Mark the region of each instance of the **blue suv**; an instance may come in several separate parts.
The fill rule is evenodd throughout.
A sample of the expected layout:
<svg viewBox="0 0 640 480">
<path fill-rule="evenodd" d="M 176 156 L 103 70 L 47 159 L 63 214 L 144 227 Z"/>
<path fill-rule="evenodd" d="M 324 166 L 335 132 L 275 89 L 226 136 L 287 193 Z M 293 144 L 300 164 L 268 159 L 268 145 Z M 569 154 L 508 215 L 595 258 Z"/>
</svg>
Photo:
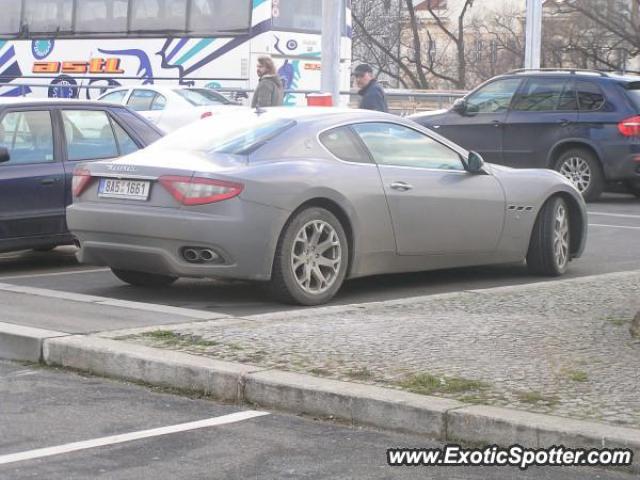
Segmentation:
<svg viewBox="0 0 640 480">
<path fill-rule="evenodd" d="M 118 157 L 142 148 L 161 137 L 162 133 L 145 119 L 124 107 L 101 102 L 50 100 L 11 99 L 0 99 L 0 252 L 23 249 L 47 250 L 58 245 L 74 243 L 66 225 L 65 208 L 71 202 L 73 169 L 78 162 Z"/>
<path fill-rule="evenodd" d="M 410 117 L 415 121 L 439 133 L 470 150 L 478 151 L 486 161 L 514 167 L 552 168 L 556 170 L 572 181 L 587 200 L 597 199 L 608 183 L 623 183 L 635 196 L 640 196 L 640 78 L 610 75 L 602 72 L 574 70 L 544 70 L 519 70 L 492 78 L 455 103 L 449 111 L 424 112 Z"/>
</svg>

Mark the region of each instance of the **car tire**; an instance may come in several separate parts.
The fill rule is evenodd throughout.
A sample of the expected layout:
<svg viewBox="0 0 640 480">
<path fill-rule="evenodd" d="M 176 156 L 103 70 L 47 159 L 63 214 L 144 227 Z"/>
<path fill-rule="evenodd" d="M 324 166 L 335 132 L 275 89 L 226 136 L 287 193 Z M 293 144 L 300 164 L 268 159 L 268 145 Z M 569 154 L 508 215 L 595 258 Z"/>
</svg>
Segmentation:
<svg viewBox="0 0 640 480">
<path fill-rule="evenodd" d="M 627 188 L 629 191 L 631 193 L 637 197 L 640 198 L 640 181 L 630 181 L 626 183 Z"/>
<path fill-rule="evenodd" d="M 556 196 L 546 201 L 538 215 L 532 233 L 526 260 L 529 271 L 535 275 L 559 276 L 565 273 L 570 259 L 570 211 L 566 202 L 563 198 Z"/>
<path fill-rule="evenodd" d="M 173 283 L 177 280 L 177 277 L 173 276 L 134 271 L 117 269 L 111 268 L 112 272 L 117 278 L 130 285 L 146 287 L 158 287 L 167 286 Z"/>
<path fill-rule="evenodd" d="M 328 210 L 316 206 L 299 212 L 287 223 L 282 232 L 276 248 L 270 285 L 271 291 L 275 298 L 285 303 L 310 306 L 326 303 L 338 292 L 345 278 L 348 266 L 349 250 L 347 238 L 343 227 L 339 220 Z"/>
<path fill-rule="evenodd" d="M 602 193 L 604 186 L 604 179 L 600 164 L 592 152 L 588 150 L 580 148 L 575 148 L 566 151 L 559 157 L 555 164 L 554 169 L 570 180 L 580 192 L 586 201 L 596 200 Z"/>
</svg>

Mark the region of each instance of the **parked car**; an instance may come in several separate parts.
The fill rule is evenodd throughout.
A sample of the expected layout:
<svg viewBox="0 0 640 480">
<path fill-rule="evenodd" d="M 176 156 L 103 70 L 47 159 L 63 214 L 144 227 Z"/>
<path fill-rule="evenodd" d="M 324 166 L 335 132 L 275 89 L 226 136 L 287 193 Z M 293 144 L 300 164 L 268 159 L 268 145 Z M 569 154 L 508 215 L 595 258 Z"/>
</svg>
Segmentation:
<svg viewBox="0 0 640 480">
<path fill-rule="evenodd" d="M 125 108 L 97 102 L 19 99 L 1 98 L 0 103 L 0 251 L 36 248 L 45 250 L 60 245 L 73 243 L 73 239 L 66 227 L 65 206 L 71 202 L 72 171 L 77 163 L 100 159 L 113 158 L 136 151 L 161 137 L 161 132 L 143 118 Z"/>
<path fill-rule="evenodd" d="M 170 132 L 196 120 L 210 116 L 246 108 L 213 90 L 205 88 L 191 88 L 176 86 L 139 86 L 141 87 L 116 88 L 100 96 L 98 100 L 112 102 L 126 105 L 143 116 L 165 132 Z"/>
<path fill-rule="evenodd" d="M 586 237 L 586 215 L 583 197 L 567 179 L 551 170 L 518 170 L 483 163 L 481 158 L 411 121 L 389 114 L 360 110 L 275 108 L 267 111 L 247 111 L 196 122 L 161 139 L 149 148 L 114 161 L 102 161 L 80 166 L 74 174 L 74 202 L 67 210 L 67 222 L 82 246 L 77 256 L 82 263 L 109 266 L 118 278 L 133 285 L 154 286 L 170 284 L 179 277 L 221 277 L 269 281 L 276 296 L 285 302 L 310 305 L 329 301 L 346 279 L 368 275 L 521 261 L 526 258 L 531 272 L 549 275 L 564 274 L 570 259 L 580 256 Z"/>
<path fill-rule="evenodd" d="M 635 195 L 640 196 L 640 77 L 624 77 L 589 71 L 521 70 L 493 78 L 456 102 L 450 110 L 417 114 L 409 117 L 466 148 L 478 151 L 487 161 L 514 167 L 554 168 L 573 182 L 587 200 L 597 199 L 608 183 L 623 182 Z"/>
</svg>

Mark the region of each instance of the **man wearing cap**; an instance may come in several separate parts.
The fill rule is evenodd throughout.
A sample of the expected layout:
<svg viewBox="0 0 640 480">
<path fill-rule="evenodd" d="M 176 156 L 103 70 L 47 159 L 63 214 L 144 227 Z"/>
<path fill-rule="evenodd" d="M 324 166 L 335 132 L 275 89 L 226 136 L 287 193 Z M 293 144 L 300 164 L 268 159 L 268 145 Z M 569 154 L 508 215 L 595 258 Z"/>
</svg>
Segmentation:
<svg viewBox="0 0 640 480">
<path fill-rule="evenodd" d="M 359 64 L 354 71 L 354 75 L 356 84 L 359 89 L 358 94 L 362 96 L 359 108 L 364 109 L 388 112 L 388 106 L 385 97 L 384 90 L 373 76 L 373 71 L 370 65 L 366 64 Z"/>
</svg>

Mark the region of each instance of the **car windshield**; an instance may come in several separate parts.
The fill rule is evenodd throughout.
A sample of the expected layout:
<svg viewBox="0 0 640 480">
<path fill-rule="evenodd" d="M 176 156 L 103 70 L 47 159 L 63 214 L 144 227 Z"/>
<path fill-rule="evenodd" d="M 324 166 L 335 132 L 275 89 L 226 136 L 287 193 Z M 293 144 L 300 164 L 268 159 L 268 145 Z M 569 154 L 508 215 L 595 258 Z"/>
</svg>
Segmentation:
<svg viewBox="0 0 640 480">
<path fill-rule="evenodd" d="M 296 124 L 295 120 L 287 119 L 279 119 L 255 117 L 249 117 L 245 114 L 240 116 L 224 114 L 214 118 L 197 121 L 168 135 L 154 144 L 153 148 L 168 149 L 181 149 L 195 151 L 202 151 L 210 153 L 245 154 L 250 153 Z"/>
<path fill-rule="evenodd" d="M 234 104 L 222 95 L 209 89 L 176 89 L 173 91 L 195 106 L 225 105 Z"/>
</svg>

